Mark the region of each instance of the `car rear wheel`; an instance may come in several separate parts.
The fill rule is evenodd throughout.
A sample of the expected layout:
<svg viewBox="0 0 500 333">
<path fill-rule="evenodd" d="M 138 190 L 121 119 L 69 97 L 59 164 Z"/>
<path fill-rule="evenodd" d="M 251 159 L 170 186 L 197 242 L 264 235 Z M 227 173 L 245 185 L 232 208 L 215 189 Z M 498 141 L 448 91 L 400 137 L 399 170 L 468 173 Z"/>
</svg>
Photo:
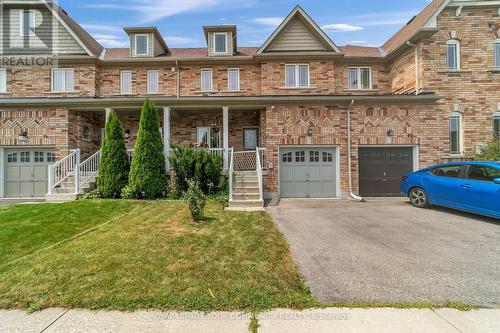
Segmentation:
<svg viewBox="0 0 500 333">
<path fill-rule="evenodd" d="M 409 196 L 409 198 L 412 205 L 418 208 L 425 208 L 429 207 L 428 195 L 427 195 L 426 191 L 421 188 L 414 188 L 410 191 Z"/>
</svg>

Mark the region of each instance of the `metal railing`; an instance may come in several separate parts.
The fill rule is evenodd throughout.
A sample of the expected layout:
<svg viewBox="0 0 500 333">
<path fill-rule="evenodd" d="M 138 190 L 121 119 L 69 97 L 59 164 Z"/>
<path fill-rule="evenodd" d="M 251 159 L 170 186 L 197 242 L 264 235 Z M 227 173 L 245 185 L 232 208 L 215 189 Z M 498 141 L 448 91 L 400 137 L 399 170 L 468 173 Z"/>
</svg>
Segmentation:
<svg viewBox="0 0 500 333">
<path fill-rule="evenodd" d="M 234 153 L 233 148 L 229 148 L 229 172 L 228 170 L 229 178 L 229 201 L 233 201 L 233 183 L 234 163 Z"/>
<path fill-rule="evenodd" d="M 54 189 L 71 176 L 74 176 L 75 186 L 75 192 L 78 192 L 80 186 L 79 182 L 80 166 L 80 150 L 78 149 L 72 152 L 67 156 L 59 161 L 48 167 L 48 194 L 51 195 Z"/>
<path fill-rule="evenodd" d="M 256 169 L 258 181 L 259 188 L 260 200 L 263 200 L 263 175 L 261 157 L 261 151 L 257 146 L 256 151 Z"/>
<path fill-rule="evenodd" d="M 100 161 L 101 157 L 101 149 L 91 156 L 86 160 L 80 164 L 80 183 L 79 181 L 80 188 L 97 175 Z"/>
</svg>

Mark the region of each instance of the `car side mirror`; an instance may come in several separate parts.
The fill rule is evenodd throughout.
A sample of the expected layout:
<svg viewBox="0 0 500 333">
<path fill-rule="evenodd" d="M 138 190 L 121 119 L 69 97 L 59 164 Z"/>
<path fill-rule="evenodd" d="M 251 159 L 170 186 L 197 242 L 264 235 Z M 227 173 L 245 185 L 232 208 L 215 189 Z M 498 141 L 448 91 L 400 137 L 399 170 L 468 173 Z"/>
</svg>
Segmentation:
<svg viewBox="0 0 500 333">
<path fill-rule="evenodd" d="M 493 181 L 495 184 L 499 184 L 500 186 L 500 177 L 496 178 L 494 178 Z"/>
</svg>

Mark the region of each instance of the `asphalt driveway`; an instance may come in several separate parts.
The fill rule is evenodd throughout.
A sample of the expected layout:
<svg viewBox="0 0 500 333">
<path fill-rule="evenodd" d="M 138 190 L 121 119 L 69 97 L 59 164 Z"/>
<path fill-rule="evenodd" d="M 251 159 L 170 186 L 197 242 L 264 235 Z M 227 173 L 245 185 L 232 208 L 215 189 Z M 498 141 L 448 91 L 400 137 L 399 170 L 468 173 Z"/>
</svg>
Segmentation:
<svg viewBox="0 0 500 333">
<path fill-rule="evenodd" d="M 314 295 L 325 303 L 350 301 L 401 303 L 427 301 L 437 303 L 452 301 L 487 307 L 500 307 L 500 221 L 440 208 L 425 210 L 418 209 L 403 201 L 375 201 L 364 203 L 340 201 L 289 200 L 280 202 L 278 206 L 267 208 L 290 244 L 292 253 Z"/>
</svg>

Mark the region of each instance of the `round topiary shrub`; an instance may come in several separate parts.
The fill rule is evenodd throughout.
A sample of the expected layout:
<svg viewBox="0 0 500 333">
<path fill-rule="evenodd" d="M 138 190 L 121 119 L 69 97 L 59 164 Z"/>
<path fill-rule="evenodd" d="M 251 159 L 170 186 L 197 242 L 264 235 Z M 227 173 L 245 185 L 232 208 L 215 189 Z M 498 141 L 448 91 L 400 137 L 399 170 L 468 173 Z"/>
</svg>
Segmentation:
<svg viewBox="0 0 500 333">
<path fill-rule="evenodd" d="M 127 197 L 132 197 L 140 199 L 155 199 L 164 197 L 167 190 L 167 178 L 164 151 L 164 147 L 159 129 L 159 120 L 157 110 L 154 104 L 147 99 L 143 106 L 140 121 L 139 129 L 134 151 L 129 178 L 129 184 L 126 190 Z"/>
<path fill-rule="evenodd" d="M 119 196 L 123 188 L 127 185 L 130 166 L 124 140 L 122 127 L 115 113 L 113 111 L 109 116 L 105 130 L 105 135 L 101 149 L 101 158 L 98 170 L 97 185 L 97 190 L 101 198 L 115 198 Z"/>
</svg>

